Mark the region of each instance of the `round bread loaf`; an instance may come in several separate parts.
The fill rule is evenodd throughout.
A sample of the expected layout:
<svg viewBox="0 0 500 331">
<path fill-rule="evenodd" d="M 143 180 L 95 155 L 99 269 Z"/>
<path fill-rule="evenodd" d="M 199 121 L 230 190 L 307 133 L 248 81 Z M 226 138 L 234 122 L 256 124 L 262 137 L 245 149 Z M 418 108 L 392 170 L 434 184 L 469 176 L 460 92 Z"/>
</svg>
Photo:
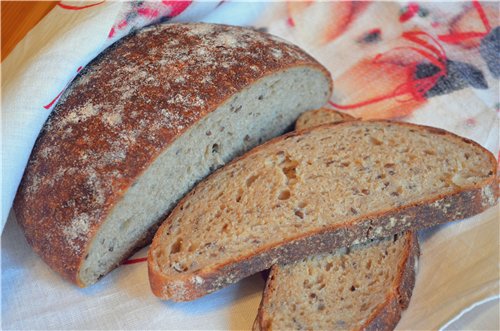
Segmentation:
<svg viewBox="0 0 500 331">
<path fill-rule="evenodd" d="M 263 141 L 283 133 L 302 112 L 322 106 L 330 98 L 332 83 L 328 71 L 299 48 L 275 37 L 249 29 L 211 24 L 163 24 L 146 28 L 117 42 L 87 66 L 66 91 L 45 125 L 36 143 L 15 200 L 15 213 L 29 244 L 53 270 L 80 286 L 91 285 L 115 267 L 138 248 L 149 242 L 159 223 L 178 201 L 194 184 L 225 163 Z"/>
</svg>

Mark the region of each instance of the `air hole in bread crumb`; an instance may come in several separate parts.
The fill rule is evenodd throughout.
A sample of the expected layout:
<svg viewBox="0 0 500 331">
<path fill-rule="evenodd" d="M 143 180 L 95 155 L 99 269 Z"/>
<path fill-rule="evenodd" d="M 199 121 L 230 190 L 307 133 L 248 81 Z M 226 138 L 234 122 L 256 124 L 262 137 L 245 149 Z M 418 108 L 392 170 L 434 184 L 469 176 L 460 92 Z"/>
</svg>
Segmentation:
<svg viewBox="0 0 500 331">
<path fill-rule="evenodd" d="M 182 244 L 183 242 L 182 238 L 178 238 L 172 245 L 171 248 L 170 253 L 173 254 L 180 252 L 182 248 Z"/>
<path fill-rule="evenodd" d="M 175 271 L 180 272 L 184 272 L 188 270 L 187 266 L 186 266 L 182 264 L 177 262 L 178 263 L 174 263 L 173 266 L 172 266 Z"/>
<path fill-rule="evenodd" d="M 212 154 L 220 153 L 219 152 L 219 145 L 217 144 L 213 144 L 212 147 Z"/>
<path fill-rule="evenodd" d="M 295 210 L 295 215 L 299 217 L 300 219 L 304 219 L 304 214 L 301 210 L 297 210 L 296 212 Z"/>
<path fill-rule="evenodd" d="M 189 252 L 193 252 L 197 250 L 196 249 L 199 247 L 199 243 L 191 243 L 188 249 Z"/>
<path fill-rule="evenodd" d="M 243 190 L 241 189 L 242 188 L 238 189 L 238 194 L 235 200 L 238 204 L 240 202 L 243 194 Z"/>
<path fill-rule="evenodd" d="M 356 288 L 353 284 L 350 289 L 351 292 L 353 292 L 357 289 Z"/>
<path fill-rule="evenodd" d="M 246 186 L 249 187 L 253 184 L 258 177 L 257 175 L 253 175 L 249 177 L 248 177 L 246 181 Z"/>
<path fill-rule="evenodd" d="M 436 155 L 436 153 L 434 151 L 430 150 L 424 150 L 424 153 L 427 155 Z"/>
<path fill-rule="evenodd" d="M 298 204 L 298 208 L 305 208 L 307 205 L 307 203 L 305 202 L 299 202 Z"/>
<path fill-rule="evenodd" d="M 330 271 L 333 266 L 333 263 L 332 262 L 328 262 L 325 267 L 325 271 L 328 271 L 326 272 Z"/>
<path fill-rule="evenodd" d="M 381 145 L 384 143 L 376 138 L 372 137 L 371 136 L 370 141 L 373 145 Z"/>
<path fill-rule="evenodd" d="M 285 190 L 281 191 L 278 197 L 279 200 L 286 200 L 290 198 L 291 194 L 289 190 Z"/>
</svg>

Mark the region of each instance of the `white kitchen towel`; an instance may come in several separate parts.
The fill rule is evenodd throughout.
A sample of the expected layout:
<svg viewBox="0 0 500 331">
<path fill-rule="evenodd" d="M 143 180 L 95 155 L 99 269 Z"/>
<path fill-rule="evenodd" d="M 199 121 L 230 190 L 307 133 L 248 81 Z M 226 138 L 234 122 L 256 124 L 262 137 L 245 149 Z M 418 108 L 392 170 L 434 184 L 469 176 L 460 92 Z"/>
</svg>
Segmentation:
<svg viewBox="0 0 500 331">
<path fill-rule="evenodd" d="M 55 104 L 59 94 L 78 71 L 107 46 L 133 29 L 155 21 L 203 21 L 254 26 L 294 42 L 308 51 L 329 69 L 336 84 L 330 106 L 364 118 L 389 118 L 441 127 L 476 141 L 498 155 L 499 133 L 499 79 L 500 62 L 498 55 L 500 3 L 456 2 L 280 2 L 269 3 L 168 1 L 123 3 L 124 2 L 63 2 L 47 15 L 19 44 L 2 65 L 2 223 L 6 217 L 32 147 L 41 127 Z M 264 282 L 259 274 L 194 302 L 177 304 L 159 301 L 150 293 L 145 262 L 121 266 L 90 288 L 80 289 L 66 282 L 48 268 L 30 249 L 12 215 L 1 237 L 2 271 L 2 329 L 249 329 L 253 322 Z M 436 329 L 474 303 L 498 295 L 499 206 L 476 217 L 425 231 L 421 235 L 422 257 L 412 300 L 398 327 L 402 329 Z M 135 256 L 144 258 L 145 248 Z"/>
</svg>

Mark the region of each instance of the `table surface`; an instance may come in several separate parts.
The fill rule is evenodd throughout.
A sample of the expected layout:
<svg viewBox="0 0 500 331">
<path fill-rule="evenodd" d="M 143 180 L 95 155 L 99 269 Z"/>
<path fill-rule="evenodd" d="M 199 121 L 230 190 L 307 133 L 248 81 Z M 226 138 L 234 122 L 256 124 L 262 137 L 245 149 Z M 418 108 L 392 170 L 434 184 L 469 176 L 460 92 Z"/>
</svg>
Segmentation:
<svg viewBox="0 0 500 331">
<path fill-rule="evenodd" d="M 1 60 L 3 61 L 21 39 L 57 4 L 57 1 L 31 1 L 27 2 L 23 1 L 1 1 Z"/>
</svg>

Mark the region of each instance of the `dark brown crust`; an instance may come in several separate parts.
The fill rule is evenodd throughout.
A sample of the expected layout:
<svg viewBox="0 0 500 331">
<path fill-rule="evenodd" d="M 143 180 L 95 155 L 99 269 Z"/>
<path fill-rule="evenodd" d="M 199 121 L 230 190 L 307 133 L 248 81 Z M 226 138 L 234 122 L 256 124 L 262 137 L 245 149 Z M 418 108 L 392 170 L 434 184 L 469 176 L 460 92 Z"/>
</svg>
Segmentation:
<svg viewBox="0 0 500 331">
<path fill-rule="evenodd" d="M 262 330 L 262 331 L 271 329 L 269 322 L 269 319 L 264 308 L 268 303 L 274 292 L 275 292 L 276 288 L 275 284 L 277 284 L 275 280 L 276 274 L 278 271 L 279 265 L 275 265 L 271 267 L 270 271 L 263 293 L 256 318 L 253 325 L 252 330 L 255 331 Z"/>
<path fill-rule="evenodd" d="M 393 284 L 393 288 L 388 289 L 387 299 L 377 307 L 372 316 L 359 330 L 393 330 L 401 318 L 401 312 L 408 307 L 415 282 L 415 276 L 416 272 L 415 267 L 419 254 L 419 246 L 417 237 L 414 232 L 410 231 L 403 234 L 406 238 L 405 248 L 398 267 L 399 273 Z M 276 265 L 271 268 L 271 272 L 265 287 L 256 319 L 253 326 L 254 331 L 260 330 L 264 331 L 268 331 L 272 330 L 270 323 L 273 317 L 268 315 L 265 309 L 275 290 L 275 285 L 279 280 L 274 279 L 280 265 Z"/>
<path fill-rule="evenodd" d="M 154 160 L 163 151 L 179 136 L 233 95 L 262 78 L 293 67 L 309 67 L 322 72 L 331 80 L 328 72 L 315 60 L 297 47 L 270 36 L 253 30 L 221 25 L 189 24 L 164 24 L 147 28 L 116 43 L 89 64 L 74 81 L 52 113 L 36 142 L 14 203 L 15 212 L 29 244 L 48 265 L 67 279 L 81 286 L 85 286 L 77 276 L 93 239 L 108 215 L 127 190 Z"/>
<path fill-rule="evenodd" d="M 236 258 L 223 264 L 204 269 L 172 279 L 161 272 L 153 259 L 152 251 L 161 243 L 153 241 L 148 254 L 148 268 L 151 288 L 154 294 L 160 298 L 176 301 L 191 301 L 260 271 L 270 268 L 273 264 L 297 261 L 309 255 L 328 252 L 340 247 L 350 246 L 354 241 L 385 237 L 411 230 L 413 231 L 473 216 L 482 212 L 497 203 L 498 193 L 497 162 L 490 152 L 475 142 L 441 129 L 408 123 L 384 121 L 355 121 L 331 125 L 331 127 L 339 127 L 345 125 L 362 125 L 367 122 L 387 123 L 391 125 L 408 126 L 441 135 L 451 135 L 482 150 L 489 157 L 492 170 L 491 176 L 476 185 L 471 185 L 445 195 L 439 195 L 429 198 L 423 198 L 415 203 L 363 216 L 341 226 L 337 225 L 303 234 L 274 246 L 269 245 L 261 248 L 249 255 Z M 274 139 L 254 149 L 231 163 L 237 162 L 278 141 L 293 136 L 305 135 L 312 130 L 297 131 Z M 168 219 L 157 232 L 157 238 L 162 230 L 167 229 Z M 183 205 L 193 192 L 186 195 L 178 206 Z M 199 277 L 203 282 L 193 282 L 194 277 Z M 171 218 L 178 212 L 178 207 L 172 211 Z M 216 176 L 224 167 L 211 175 Z M 395 225 L 391 226 L 391 217 Z M 330 127 L 326 125 L 321 128 Z"/>
</svg>

